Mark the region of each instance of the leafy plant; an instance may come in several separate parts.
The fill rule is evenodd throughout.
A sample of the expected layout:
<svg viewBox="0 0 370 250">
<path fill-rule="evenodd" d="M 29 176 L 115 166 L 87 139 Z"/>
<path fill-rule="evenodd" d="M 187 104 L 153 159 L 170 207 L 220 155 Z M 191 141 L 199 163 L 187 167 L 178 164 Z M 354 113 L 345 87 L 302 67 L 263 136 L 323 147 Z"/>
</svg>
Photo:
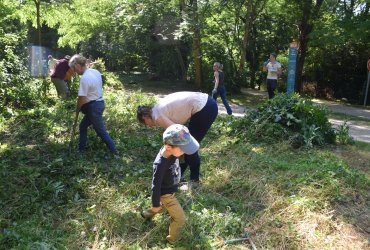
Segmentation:
<svg viewBox="0 0 370 250">
<path fill-rule="evenodd" d="M 335 140 L 335 133 L 329 122 L 327 117 L 328 111 L 323 108 L 313 104 L 310 100 L 302 98 L 297 94 L 287 95 L 289 94 L 278 94 L 275 97 L 260 105 L 257 110 L 252 112 L 241 119 L 234 121 L 231 125 L 232 129 L 232 133 L 254 140 L 277 141 L 285 139 L 291 140 L 295 147 L 301 144 L 311 148 L 314 145 L 321 145 L 325 143 L 333 143 Z"/>
<path fill-rule="evenodd" d="M 338 126 L 335 130 L 337 141 L 341 144 L 353 144 L 354 142 L 353 138 L 349 135 L 349 127 L 347 123 L 348 122 L 344 122 L 344 123 Z"/>
</svg>

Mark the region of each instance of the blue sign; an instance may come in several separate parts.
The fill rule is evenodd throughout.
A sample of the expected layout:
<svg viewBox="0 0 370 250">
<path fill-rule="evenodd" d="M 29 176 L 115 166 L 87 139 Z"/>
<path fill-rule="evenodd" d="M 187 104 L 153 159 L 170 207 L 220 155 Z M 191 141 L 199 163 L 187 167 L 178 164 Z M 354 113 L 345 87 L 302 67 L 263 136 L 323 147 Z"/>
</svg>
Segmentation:
<svg viewBox="0 0 370 250">
<path fill-rule="evenodd" d="M 287 87 L 287 93 L 289 94 L 294 92 L 295 83 L 296 67 L 296 61 L 298 48 L 289 48 L 288 64 L 288 68 Z"/>
</svg>

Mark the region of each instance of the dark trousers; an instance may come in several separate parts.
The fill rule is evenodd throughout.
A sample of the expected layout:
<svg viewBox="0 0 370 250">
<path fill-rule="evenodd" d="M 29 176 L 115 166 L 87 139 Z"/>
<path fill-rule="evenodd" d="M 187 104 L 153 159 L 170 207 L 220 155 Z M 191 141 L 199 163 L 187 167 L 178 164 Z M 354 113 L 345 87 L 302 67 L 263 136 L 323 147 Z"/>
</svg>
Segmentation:
<svg viewBox="0 0 370 250">
<path fill-rule="evenodd" d="M 87 128 L 92 124 L 94 129 L 97 134 L 108 147 L 112 153 L 116 153 L 116 147 L 113 141 L 107 131 L 103 119 L 103 113 L 105 108 L 104 101 L 96 101 L 88 104 L 87 109 L 86 107 L 85 115 L 82 120 L 79 127 L 80 135 L 79 146 L 79 150 L 84 151 L 86 147 L 87 141 Z"/>
<path fill-rule="evenodd" d="M 275 95 L 275 93 L 274 92 L 277 86 L 277 79 L 267 79 L 267 87 L 269 98 L 270 99 L 272 99 Z"/>
<path fill-rule="evenodd" d="M 189 125 L 188 126 L 190 134 L 200 143 L 208 131 L 218 114 L 218 107 L 216 101 L 212 97 L 208 97 L 208 100 L 206 104 L 203 109 L 193 115 L 190 119 Z M 190 181 L 199 181 L 200 167 L 200 159 L 198 151 L 191 155 L 184 155 L 185 163 L 181 163 L 181 172 L 182 176 L 188 165 L 190 166 Z"/>
<path fill-rule="evenodd" d="M 219 94 L 225 107 L 227 111 L 227 114 L 230 115 L 232 114 L 232 111 L 227 101 L 226 96 L 226 90 L 224 85 L 217 87 L 217 92 L 213 95 L 214 101 L 215 99 L 216 101 Z"/>
</svg>

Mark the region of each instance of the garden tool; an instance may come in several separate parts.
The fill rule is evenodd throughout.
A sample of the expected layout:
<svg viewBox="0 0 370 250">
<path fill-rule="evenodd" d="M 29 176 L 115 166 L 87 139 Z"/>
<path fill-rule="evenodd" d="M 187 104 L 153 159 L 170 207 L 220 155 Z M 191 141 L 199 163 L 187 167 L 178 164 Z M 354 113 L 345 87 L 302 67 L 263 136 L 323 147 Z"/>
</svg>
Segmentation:
<svg viewBox="0 0 370 250">
<path fill-rule="evenodd" d="M 244 232 L 241 238 L 238 238 L 226 240 L 223 242 L 226 244 L 234 244 L 240 242 L 248 242 L 250 245 L 252 250 L 257 250 L 256 246 L 255 245 L 251 239 L 250 238 L 246 230 L 244 228 Z"/>
<path fill-rule="evenodd" d="M 79 112 L 78 110 L 75 115 L 75 117 L 71 133 L 71 135 L 69 147 L 70 150 L 70 152 L 73 144 L 73 141 L 74 137 L 77 124 L 78 120 Z"/>
</svg>

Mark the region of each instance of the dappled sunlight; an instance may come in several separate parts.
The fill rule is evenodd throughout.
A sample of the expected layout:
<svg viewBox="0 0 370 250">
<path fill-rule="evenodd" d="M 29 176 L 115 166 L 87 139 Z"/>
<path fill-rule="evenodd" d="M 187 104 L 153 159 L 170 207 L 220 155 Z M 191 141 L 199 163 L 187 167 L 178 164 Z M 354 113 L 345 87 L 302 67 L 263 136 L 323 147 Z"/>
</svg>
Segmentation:
<svg viewBox="0 0 370 250">
<path fill-rule="evenodd" d="M 350 126 L 349 128 L 349 132 L 352 137 L 357 141 L 361 141 L 363 142 L 370 143 L 370 135 L 369 130 L 370 132 L 370 126 L 366 125 L 358 125 L 351 121 L 347 121 L 345 122 L 341 120 L 333 119 L 329 119 L 330 122 L 337 128 L 345 123 Z"/>
<path fill-rule="evenodd" d="M 168 231 L 169 218 L 167 213 L 158 214 L 151 223 L 140 217 L 140 210 L 151 206 L 151 190 L 152 162 L 162 144 L 161 137 L 162 129 L 147 128 L 139 125 L 134 112 L 138 104 L 154 102 L 154 96 L 148 97 L 145 93 L 128 90 L 109 92 L 105 97 L 107 105 L 104 115 L 108 129 L 119 150 L 119 155 L 111 156 L 93 130 L 89 128 L 89 148 L 83 156 L 76 152 L 77 132 L 72 151 L 68 150 L 74 102 L 57 102 L 53 109 L 45 108 L 27 113 L 17 119 L 8 121 L 1 135 L 4 139 L 0 147 L 1 162 L 6 178 L 5 194 L 1 198 L 10 209 L 4 213 L 6 231 L 28 237 L 34 242 L 50 243 L 42 236 L 48 233 L 48 239 L 60 239 L 62 245 L 71 248 L 112 249 L 125 249 L 133 246 L 145 249 L 166 249 L 165 237 Z M 357 198 L 361 194 L 354 191 L 353 181 L 364 181 L 352 172 L 332 155 L 323 150 L 293 150 L 287 142 L 256 143 L 230 134 L 230 117 L 219 117 L 203 140 L 200 152 L 202 160 L 200 186 L 187 192 L 178 192 L 176 196 L 183 207 L 187 218 L 183 238 L 176 247 L 189 249 L 197 245 L 201 249 L 247 249 L 247 244 L 225 245 L 224 240 L 240 237 L 246 227 L 257 247 L 268 249 L 291 249 L 312 247 L 344 249 L 347 243 L 339 237 L 342 229 L 350 235 L 343 238 L 359 248 L 363 246 L 365 237 L 355 228 L 358 221 L 352 223 L 347 221 L 358 211 L 364 214 L 368 211 L 362 207 L 365 197 Z M 344 194 L 348 191 L 360 205 L 346 204 L 352 208 L 334 209 L 329 201 L 338 196 L 337 190 Z M 26 236 L 28 231 L 34 232 L 33 236 Z M 17 225 L 11 223 L 17 221 Z"/>
<path fill-rule="evenodd" d="M 265 149 L 264 151 L 264 148 L 260 147 L 252 147 L 252 151 L 255 153 L 260 154 L 264 153 Z"/>
</svg>

